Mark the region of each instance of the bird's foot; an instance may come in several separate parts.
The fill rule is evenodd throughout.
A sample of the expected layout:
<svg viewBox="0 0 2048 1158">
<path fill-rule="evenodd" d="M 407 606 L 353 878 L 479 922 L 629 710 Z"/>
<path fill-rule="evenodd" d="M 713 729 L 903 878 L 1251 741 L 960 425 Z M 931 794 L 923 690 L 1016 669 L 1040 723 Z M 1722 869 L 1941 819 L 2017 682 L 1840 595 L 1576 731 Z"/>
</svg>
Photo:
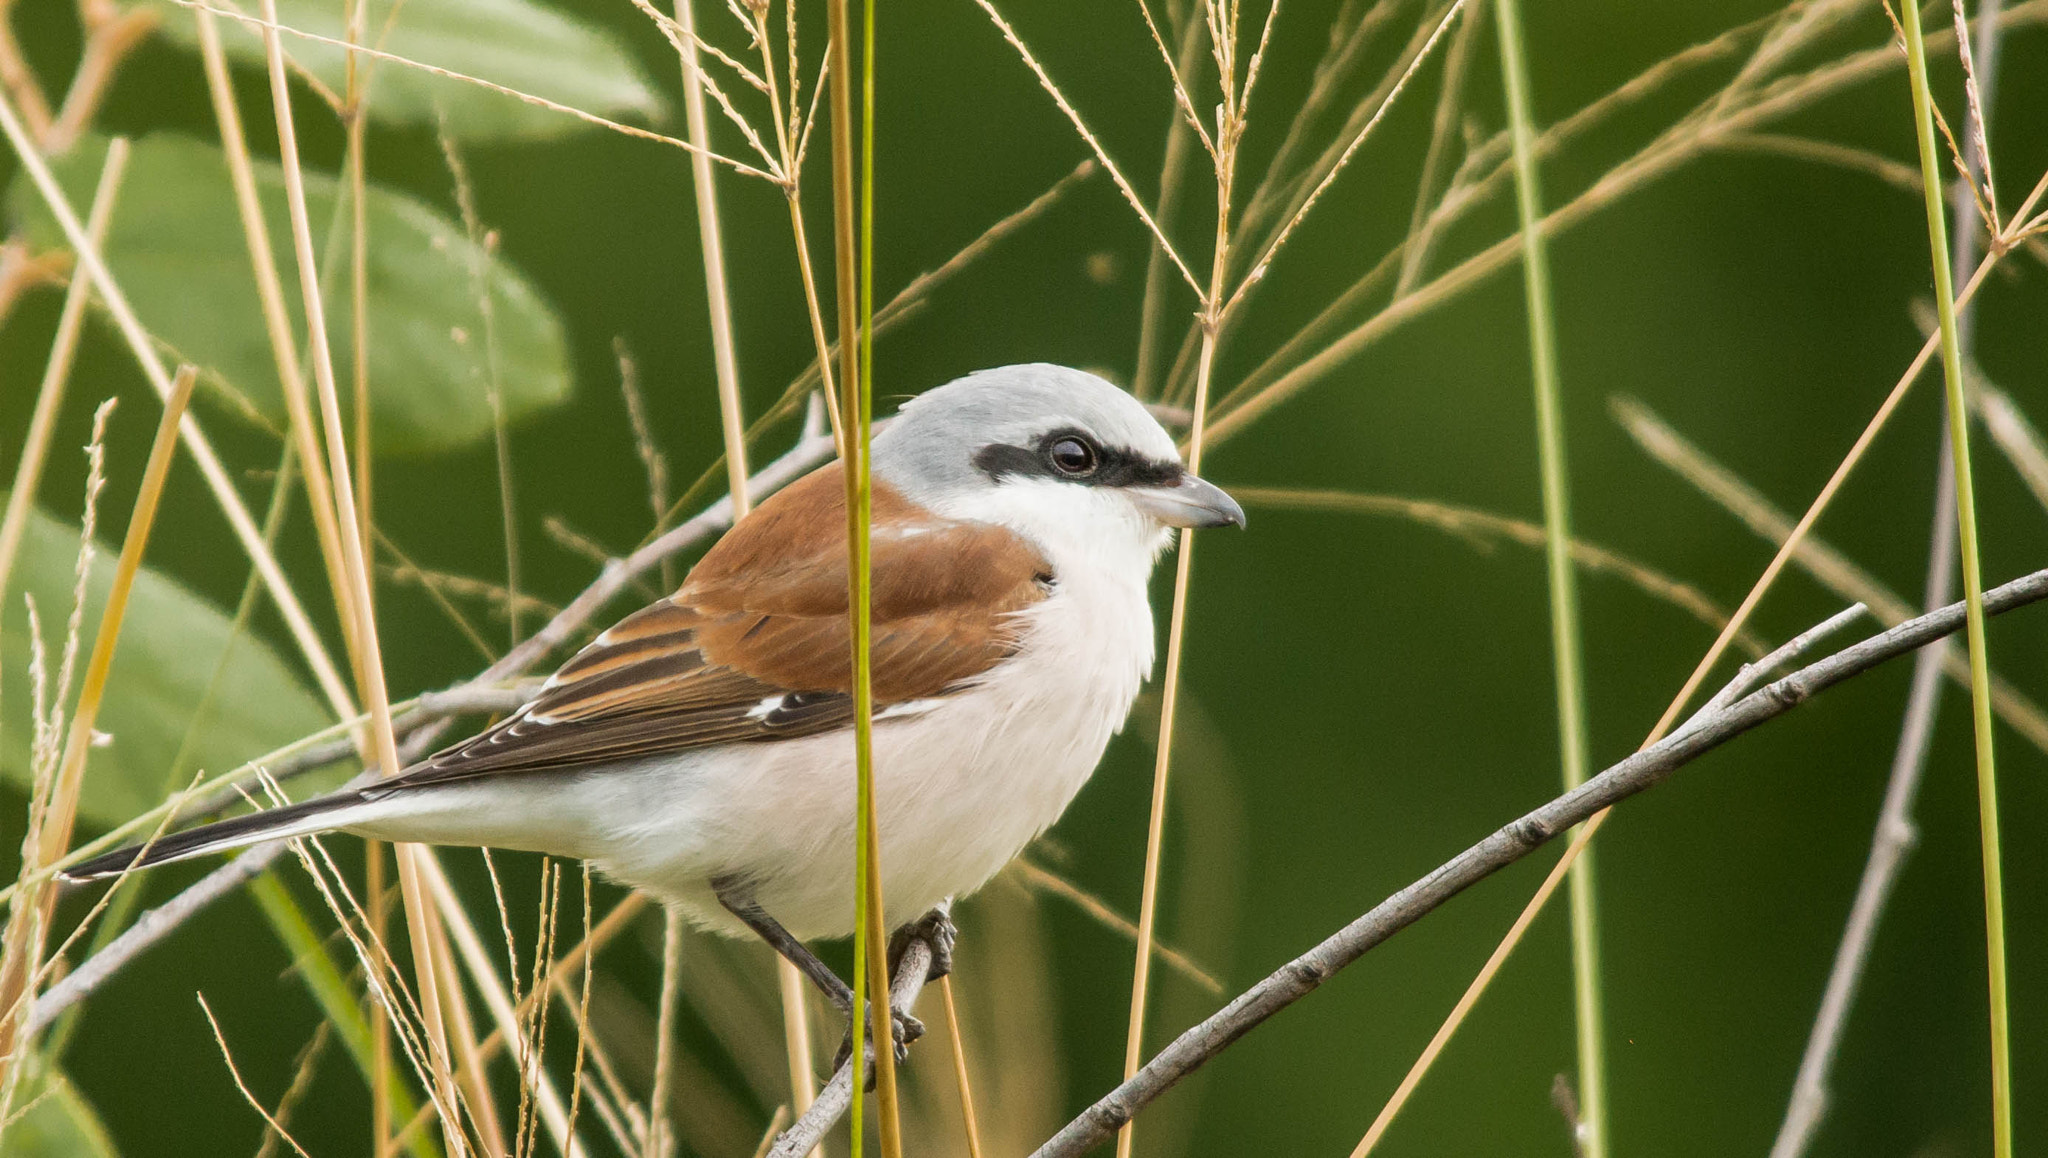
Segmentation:
<svg viewBox="0 0 2048 1158">
<path fill-rule="evenodd" d="M 895 1060 L 899 1065 L 907 1060 L 909 1045 L 924 1036 L 926 1028 L 920 1020 L 904 1012 L 892 1009 L 892 1032 Z M 866 1090 L 873 1091 L 875 1084 L 875 1068 L 871 1026 L 863 1032 L 863 1069 Z M 831 1069 L 835 1073 L 850 1060 L 853 1028 L 850 1023 L 847 1032 L 833 1058 Z"/>
<path fill-rule="evenodd" d="M 926 943 L 931 953 L 931 960 L 927 970 L 926 982 L 935 982 L 949 975 L 953 968 L 955 947 L 958 936 L 957 926 L 950 919 L 950 899 L 936 906 L 917 920 L 899 929 L 891 939 L 889 957 L 892 975 L 912 941 L 920 940 Z"/>
</svg>

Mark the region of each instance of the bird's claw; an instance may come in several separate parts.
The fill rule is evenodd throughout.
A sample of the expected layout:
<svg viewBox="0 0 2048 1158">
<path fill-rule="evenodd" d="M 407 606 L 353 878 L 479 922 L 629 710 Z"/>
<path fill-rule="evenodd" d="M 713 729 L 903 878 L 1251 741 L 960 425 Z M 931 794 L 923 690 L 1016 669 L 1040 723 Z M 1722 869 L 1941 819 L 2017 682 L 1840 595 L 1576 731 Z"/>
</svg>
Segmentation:
<svg viewBox="0 0 2048 1158">
<path fill-rule="evenodd" d="M 935 982 L 949 975 L 953 968 L 958 929 L 950 917 L 950 900 L 930 910 L 916 921 L 898 930 L 892 938 L 890 957 L 892 968 L 901 961 L 904 952 L 913 941 L 923 941 L 930 949 L 931 958 L 926 975 L 926 982 Z"/>
<path fill-rule="evenodd" d="M 895 1061 L 900 1064 L 907 1061 L 909 1045 L 925 1035 L 927 1029 L 920 1020 L 904 1012 L 892 1010 L 892 1032 Z M 871 1027 L 863 1035 L 863 1070 L 866 1090 L 872 1091 L 876 1081 Z M 853 1028 L 850 1023 L 848 1029 L 834 1056 L 831 1069 L 835 1072 L 846 1065 L 851 1055 Z"/>
</svg>

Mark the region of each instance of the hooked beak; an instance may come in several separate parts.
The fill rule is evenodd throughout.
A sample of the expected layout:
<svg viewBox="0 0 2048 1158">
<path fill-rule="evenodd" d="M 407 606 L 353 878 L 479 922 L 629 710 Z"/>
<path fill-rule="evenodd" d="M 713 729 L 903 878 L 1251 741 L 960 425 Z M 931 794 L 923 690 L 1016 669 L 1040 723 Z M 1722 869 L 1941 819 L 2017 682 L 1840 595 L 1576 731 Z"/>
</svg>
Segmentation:
<svg viewBox="0 0 2048 1158">
<path fill-rule="evenodd" d="M 1181 528 L 1200 528 L 1245 525 L 1246 516 L 1239 504 L 1220 488 L 1192 474 L 1185 473 L 1173 485 L 1132 487 L 1129 491 L 1132 501 L 1142 510 L 1166 526 Z"/>
</svg>

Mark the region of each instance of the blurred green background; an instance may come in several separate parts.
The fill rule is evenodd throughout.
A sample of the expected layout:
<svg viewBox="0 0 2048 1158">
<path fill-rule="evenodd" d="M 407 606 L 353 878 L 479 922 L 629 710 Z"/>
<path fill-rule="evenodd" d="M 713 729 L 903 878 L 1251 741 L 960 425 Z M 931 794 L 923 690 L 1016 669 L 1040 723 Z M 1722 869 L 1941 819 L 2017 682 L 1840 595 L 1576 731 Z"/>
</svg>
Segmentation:
<svg viewBox="0 0 2048 1158">
<path fill-rule="evenodd" d="M 1161 933 L 1240 989 L 1558 787 L 1546 597 L 1540 554 L 1509 543 L 1488 551 L 1409 521 L 1253 508 L 1247 532 L 1205 536 L 1195 574 L 1184 682 L 1193 716 L 1169 829 Z M 1611 395 L 1637 396 L 1783 507 L 1802 510 L 1920 345 L 1910 306 L 1930 288 L 1921 201 L 1865 174 L 1774 157 L 1710 152 L 1573 227 L 1552 248 L 1576 530 L 1736 604 L 1772 548 L 1638 450 L 1608 414 Z M 1910 665 L 1898 662 L 1709 757 L 1621 810 L 1601 836 L 1600 882 L 1615 1153 L 1754 1154 L 1769 1148 L 1866 852 L 1894 745 Z M 482 223 L 562 321 L 571 391 L 511 427 L 524 588 L 560 604 L 589 582 L 594 567 L 542 531 L 551 516 L 620 554 L 649 528 L 645 486 L 618 385 L 615 337 L 636 357 L 655 435 L 682 484 L 712 464 L 721 447 L 688 163 L 678 150 L 568 123 L 548 139 L 465 143 Z M 1222 483 L 1392 492 L 1540 519 L 1522 287 L 1513 266 L 1381 341 L 1211 453 L 1203 472 Z M 1989 1152 L 1983 921 L 1967 696 L 1948 686 L 1919 809 L 1920 831 L 1849 1026 L 1817 1154 L 1965 1155 Z M 1545 852 L 1471 891 L 1262 1028 L 1140 1119 L 1141 1154 L 1346 1154 L 1552 861 Z M 254 1152 L 263 1126 L 237 1094 L 191 994 L 204 991 L 258 1096 L 274 1104 L 319 1016 L 253 904 L 238 895 L 132 966 L 92 1001 L 63 1062 L 127 1156 Z M 880 7 L 876 286 L 885 297 L 1071 170 L 1087 151 L 975 5 L 954 0 Z M 978 367 L 1043 359 L 1132 377 L 1149 238 L 1100 173 L 952 282 L 875 350 L 878 398 L 904 397 Z M 1551 1080 L 1574 1069 L 1567 929 L 1561 904 L 1544 916 L 1386 1139 L 1380 1154 L 1569 1154 Z M 1405 234 L 1440 71 L 1430 64 L 1275 265 L 1218 363 L 1227 389 Z M 1131 4 L 1037 3 L 1008 14 L 1150 201 L 1172 106 L 1160 63 Z M 1526 13 L 1538 121 L 1552 124 L 1686 47 L 1774 10 L 1756 1 L 1687 5 L 1575 0 Z M 2048 1133 L 2048 758 L 2000 727 L 2014 1050 L 2021 1145 Z M 1610 578 L 1582 582 L 1593 760 L 1603 767 L 1638 743 L 1712 638 L 1705 625 Z M 1036 1076 L 1062 1121 L 1116 1082 L 1123 1048 L 1130 944 L 1056 899 L 1039 904 L 1054 1064 Z M 377 461 L 377 525 L 421 566 L 496 580 L 505 572 L 494 452 L 488 436 L 453 450 Z M 1921 590 L 1940 412 L 1938 376 L 1911 395 L 1819 532 L 1910 600 Z M 721 175 L 744 398 L 757 415 L 812 358 L 782 197 L 766 185 Z M 119 536 L 158 408 L 110 326 L 90 328 L 40 494 L 44 509 L 75 521 L 91 406 L 117 395 L 103 521 Z M 1039 856 L 1125 914 L 1136 912 L 1152 754 L 1143 720 L 1128 729 Z M 2048 273 L 2025 253 L 2005 263 L 1981 299 L 1977 360 L 2038 421 L 2048 421 Z M 222 607 L 235 606 L 247 566 L 188 461 L 175 467 L 148 561 Z M 2048 164 L 2048 34 L 2028 24 L 2007 37 L 1990 137 L 2008 209 Z M 158 37 L 124 66 L 97 129 L 216 138 L 196 55 Z M 408 695 L 461 681 L 483 660 L 416 586 L 384 584 L 379 611 L 393 692 Z M 1336 22 L 1358 12 L 1308 0 L 1283 8 L 1251 119 L 1245 170 L 1262 171 Z M 1571 197 L 1726 80 L 1725 63 L 1661 89 L 1544 165 L 1549 203 Z M 1798 113 L 1780 127 L 1916 164 L 1905 75 L 1898 67 Z M 2048 516 L 1980 435 L 1977 462 L 1987 584 L 2041 566 Z M 25 296 L 0 331 L 0 466 L 12 473 L 62 295 L 48 289 Z M 372 179 L 456 216 L 451 181 L 431 124 L 377 125 L 368 136 Z M 335 1051 L 293 1119 L 293 1133 L 318 1155 L 365 1152 L 369 1096 Z M 675 54 L 625 0 L 554 0 L 553 7 L 612 34 L 660 95 L 657 122 L 682 132 Z M 2024 692 L 2048 695 L 2048 614 L 2026 611 L 1992 625 L 1992 663 Z M 258 511 L 279 444 L 214 400 L 199 410 Z M 11 14 L 44 77 L 68 77 L 81 44 L 72 6 L 41 0 Z M 1756 628 L 1780 641 L 1843 603 L 1795 571 L 1764 602 Z M 1478 43 L 1463 113 L 1482 135 L 1504 125 L 1491 26 Z M 1165 972 L 1153 1011 L 1152 1049 L 1220 1003 Z M 310 604 L 326 604 L 316 544 L 300 506 L 286 525 L 282 555 Z M 1512 230 L 1512 201 L 1497 197 L 1448 239 L 1437 269 Z M 299 120 L 309 166 L 335 171 L 344 141 L 331 116 L 306 99 Z M 273 121 L 259 71 L 236 72 L 254 148 L 274 158 Z M 657 962 L 633 945 L 608 957 L 608 973 L 651 1008 Z M 1883 43 L 1890 30 L 1869 4 L 1811 62 Z M 1206 265 L 1209 199 L 1194 196 L 1169 228 Z M 822 130 L 807 177 L 813 239 L 830 239 Z M 11 877 L 25 797 L 14 782 L 0 796 L 0 838 Z M 990 899 L 963 909 L 968 942 L 1003 936 Z M 1946 53 L 1935 79 L 1950 120 L 1960 124 L 1959 73 Z M 179 865 L 143 884 L 154 904 L 204 869 Z M 691 1020 L 709 1074 L 737 1089 L 733 1067 Z M 716 4 L 699 16 L 720 44 L 746 45 Z M 1376 50 L 1384 61 L 1420 16 L 1406 5 Z M 933 1038 L 911 1065 L 941 1075 L 944 1044 Z M 963 1152 L 949 1135 L 911 1139 L 915 1153 Z M 298 663 L 267 607 L 255 629 Z M 472 853 L 453 858 L 488 905 Z M 757 1133 L 773 1104 L 742 1097 Z M 824 27 L 806 7 L 807 60 Z M 11 665 L 0 695 L 24 694 Z"/>
</svg>

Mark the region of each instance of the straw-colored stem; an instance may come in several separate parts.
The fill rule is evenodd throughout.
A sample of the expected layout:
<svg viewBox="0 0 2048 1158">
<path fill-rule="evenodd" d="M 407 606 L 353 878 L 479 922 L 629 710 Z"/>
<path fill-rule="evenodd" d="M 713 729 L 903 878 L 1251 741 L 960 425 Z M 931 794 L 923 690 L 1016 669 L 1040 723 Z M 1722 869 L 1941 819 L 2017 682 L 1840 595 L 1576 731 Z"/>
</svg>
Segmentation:
<svg viewBox="0 0 2048 1158">
<path fill-rule="evenodd" d="M 1174 593 L 1170 614 L 1167 651 L 1161 681 L 1162 697 L 1139 910 L 1123 1072 L 1128 1081 L 1142 1061 L 1173 743 L 1175 734 L 1187 602 L 1195 537 L 1193 529 L 1183 529 L 1178 536 Z M 1221 74 L 1225 97 L 1215 162 L 1217 197 L 1210 276 L 1198 320 L 1201 330 L 1186 468 L 1197 475 L 1201 469 L 1207 410 L 1221 320 L 1218 305 L 1225 298 L 1231 236 L 1230 220 L 1236 147 L 1243 124 L 1234 91 L 1234 78 L 1227 72 Z M 1129 1158 L 1134 1144 L 1134 1121 L 1119 1129 L 1116 1158 Z"/>
<path fill-rule="evenodd" d="M 129 599 L 146 548 L 177 443 L 178 428 L 198 375 L 195 367 L 181 366 L 164 407 L 101 615 L 44 813 L 36 829 L 33 849 L 24 851 L 35 865 L 49 865 L 61 858 L 70 841 L 88 755 Z M 15 918 L 8 923 L 4 974 L 0 974 L 0 1055 L 16 1070 L 28 1054 L 16 1033 L 24 1015 L 58 894 L 46 884 L 33 899 L 23 898 L 16 903 L 34 911 L 30 919 Z"/>
<path fill-rule="evenodd" d="M 1994 1158 L 2010 1158 L 2013 1153 L 2012 1088 L 2002 865 L 1983 590 L 1969 438 L 1969 421 L 1948 248 L 1940 154 L 1935 138 L 1924 41 L 1918 9 L 1908 4 L 1903 13 L 1908 69 L 1922 172 L 1957 505 L 1960 574 L 1964 591 L 1977 777 L 1989 992 L 1991 1102 Z"/>
<path fill-rule="evenodd" d="M 713 165 L 707 154 L 709 136 L 692 1 L 674 0 L 675 19 L 685 32 L 677 47 L 682 59 L 684 102 L 688 140 L 700 150 L 691 154 L 691 169 L 711 331 L 714 362 L 730 492 L 734 497 L 736 519 L 745 516 L 749 506 L 746 494 L 748 470 L 723 240 Z"/>
<path fill-rule="evenodd" d="M 662 969 L 655 1028 L 656 1048 L 647 1114 L 645 1158 L 662 1158 L 671 1151 L 669 1118 L 670 1085 L 672 1081 L 674 1056 L 673 1040 L 681 992 L 680 978 L 686 918 L 671 906 L 664 913 Z M 679 0 L 679 8 L 687 8 L 688 0 Z"/>
<path fill-rule="evenodd" d="M 865 336 L 859 255 L 868 238 L 857 235 L 852 102 L 852 52 L 846 0 L 828 0 L 830 96 L 829 109 L 839 341 L 842 464 L 845 481 L 849 552 L 849 613 L 856 769 L 855 923 L 851 1021 L 856 1042 L 871 1019 L 878 1115 L 885 1158 L 899 1158 L 900 1142 L 886 967 L 874 967 L 885 954 L 880 929 L 884 909 L 874 818 L 870 660 L 870 555 L 871 487 L 869 455 L 872 385 L 863 372 Z M 851 1147 L 855 1158 L 864 1151 L 864 1099 L 855 1097 L 851 1107 Z M 864 1051 L 857 1043 L 850 1056 L 853 1089 L 863 1088 Z M 870 161 L 863 157 L 863 178 Z"/>
<path fill-rule="evenodd" d="M 331 486 L 307 397 L 297 345 L 255 179 L 253 165 L 215 16 L 202 11 L 195 14 L 202 62 L 250 259 L 252 274 L 288 418 L 288 432 L 299 455 L 310 510 L 331 590 L 338 594 L 346 589 Z M 341 617 L 344 642 L 353 665 L 359 652 L 354 621 L 347 615 Z M 352 703 L 344 714 L 354 715 Z"/>
<path fill-rule="evenodd" d="M 389 776 L 400 768 L 381 653 L 371 609 L 370 582 L 339 401 L 319 284 L 282 48 L 276 31 L 276 0 L 263 0 L 264 38 L 291 227 L 331 479 L 345 575 L 344 617 L 355 620 L 363 698 L 371 716 L 371 733 L 378 766 Z M 401 892 L 413 947 L 420 1007 L 426 1023 L 434 1080 L 440 1088 L 440 1102 L 452 1109 L 457 1104 L 438 982 L 432 959 L 432 915 L 420 880 L 422 849 L 403 844 L 397 848 Z M 466 1147 L 459 1122 L 450 1120 L 444 1132 L 451 1153 L 458 1154 Z"/>
<path fill-rule="evenodd" d="M 1527 62 L 1517 0 L 1496 0 L 1496 25 L 1511 132 L 1541 476 L 1557 722 L 1563 786 L 1568 792 L 1584 781 L 1587 773 L 1587 728 L 1578 594 L 1571 558 L 1571 520 L 1556 333 L 1546 243 L 1539 227 L 1542 205 Z M 1605 1158 L 1608 1148 L 1599 939 L 1593 859 L 1586 853 L 1572 872 L 1569 885 L 1580 1116 L 1574 1126 L 1580 1158 Z"/>
<path fill-rule="evenodd" d="M 0 517 L 0 597 L 4 597 L 13 564 L 34 498 L 75 359 L 93 289 L 89 268 L 79 265 L 68 287 L 3 517 Z M 86 223 L 87 233 L 94 245 L 102 244 L 113 213 L 130 145 L 123 137 L 111 140 Z"/>
<path fill-rule="evenodd" d="M 964 1136 L 969 1158 L 983 1158 L 978 1121 L 968 1069 L 966 1050 L 953 990 L 952 978 L 949 974 L 939 980 L 963 1122 Z"/>
</svg>

